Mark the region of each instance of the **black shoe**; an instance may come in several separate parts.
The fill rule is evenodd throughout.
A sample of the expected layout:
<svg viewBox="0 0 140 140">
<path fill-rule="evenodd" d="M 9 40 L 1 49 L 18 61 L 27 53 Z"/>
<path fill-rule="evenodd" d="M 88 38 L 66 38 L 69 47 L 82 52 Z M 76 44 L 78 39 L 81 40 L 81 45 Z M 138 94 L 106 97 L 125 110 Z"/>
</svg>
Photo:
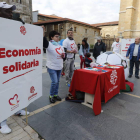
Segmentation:
<svg viewBox="0 0 140 140">
<path fill-rule="evenodd" d="M 49 98 L 51 103 L 55 103 L 56 102 L 54 98 L 55 97 L 50 96 Z"/>
<path fill-rule="evenodd" d="M 130 78 L 133 76 L 131 75 L 127 76 Z"/>
<path fill-rule="evenodd" d="M 54 99 L 58 101 L 59 101 L 63 100 L 57 95 L 54 95 Z"/>
<path fill-rule="evenodd" d="M 139 79 L 139 76 L 134 76 L 138 79 Z"/>
</svg>

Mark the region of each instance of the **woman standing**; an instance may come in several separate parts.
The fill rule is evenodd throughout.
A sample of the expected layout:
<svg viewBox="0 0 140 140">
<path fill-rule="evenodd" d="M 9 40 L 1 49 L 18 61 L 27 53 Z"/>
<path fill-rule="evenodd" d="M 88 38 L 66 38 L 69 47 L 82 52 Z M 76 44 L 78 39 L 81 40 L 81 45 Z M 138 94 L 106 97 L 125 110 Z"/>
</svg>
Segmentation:
<svg viewBox="0 0 140 140">
<path fill-rule="evenodd" d="M 86 53 L 89 53 L 90 52 L 90 48 L 89 45 L 86 40 L 82 40 L 82 45 L 80 46 L 79 55 L 81 60 L 80 65 L 81 70 L 84 63 L 84 69 L 85 67 L 85 61 Z"/>
<path fill-rule="evenodd" d="M 51 31 L 49 34 L 49 39 L 50 41 L 48 42 L 44 34 L 43 45 L 43 47 L 46 48 L 47 60 L 46 66 L 52 82 L 51 85 L 50 92 L 50 96 L 49 98 L 51 103 L 55 103 L 57 101 L 61 101 L 61 99 L 58 95 L 59 83 L 60 78 L 62 69 L 63 67 L 63 60 L 64 56 L 65 56 L 63 47 L 59 45 L 59 38 L 60 34 L 59 33 L 55 31 Z"/>
</svg>

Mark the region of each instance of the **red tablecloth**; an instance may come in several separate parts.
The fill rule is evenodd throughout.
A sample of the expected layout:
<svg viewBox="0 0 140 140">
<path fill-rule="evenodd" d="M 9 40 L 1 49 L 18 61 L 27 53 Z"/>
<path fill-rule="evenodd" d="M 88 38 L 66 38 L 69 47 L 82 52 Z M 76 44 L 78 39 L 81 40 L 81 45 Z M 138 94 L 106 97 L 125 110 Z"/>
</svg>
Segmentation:
<svg viewBox="0 0 140 140">
<path fill-rule="evenodd" d="M 99 115 L 101 112 L 101 101 L 105 101 L 105 103 L 122 90 L 126 89 L 125 83 L 124 68 L 120 66 L 120 68 L 114 69 L 110 69 L 104 68 L 104 70 L 108 70 L 105 73 L 101 72 L 92 71 L 83 69 L 75 70 L 69 91 L 75 98 L 75 93 L 76 91 L 80 91 L 85 92 L 91 94 L 95 94 L 94 98 L 93 109 L 95 115 Z M 103 69 L 103 68 L 97 68 L 99 69 Z"/>
</svg>

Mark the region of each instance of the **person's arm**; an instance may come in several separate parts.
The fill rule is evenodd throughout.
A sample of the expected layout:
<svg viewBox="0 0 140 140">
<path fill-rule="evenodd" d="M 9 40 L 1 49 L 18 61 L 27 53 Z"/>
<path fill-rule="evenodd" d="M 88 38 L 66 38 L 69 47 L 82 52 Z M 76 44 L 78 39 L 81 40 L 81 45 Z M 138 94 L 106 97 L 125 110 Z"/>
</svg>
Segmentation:
<svg viewBox="0 0 140 140">
<path fill-rule="evenodd" d="M 45 36 L 43 38 L 43 48 L 48 48 L 49 44 L 49 43 Z"/>
<path fill-rule="evenodd" d="M 88 43 L 88 53 L 90 53 L 90 45 Z"/>
<path fill-rule="evenodd" d="M 119 49 L 120 52 L 119 53 L 121 54 L 121 49 L 122 51 L 121 46 L 121 42 L 120 44 L 120 51 Z"/>
<path fill-rule="evenodd" d="M 48 48 L 49 44 L 49 43 L 46 37 L 45 38 L 45 33 L 46 31 L 44 26 L 41 26 L 43 30 L 43 48 Z"/>
<path fill-rule="evenodd" d="M 114 47 L 114 42 L 111 47 L 111 51 L 113 51 Z"/>
<path fill-rule="evenodd" d="M 127 52 L 126 57 L 129 58 L 130 51 L 131 47 L 131 45 L 130 45 Z"/>
<path fill-rule="evenodd" d="M 106 52 L 106 47 L 104 42 L 103 45 L 103 52 Z"/>
<path fill-rule="evenodd" d="M 85 57 L 83 53 L 82 45 L 80 46 L 79 55 L 82 55 L 83 59 Z"/>
<path fill-rule="evenodd" d="M 96 55 L 96 43 L 93 50 L 93 56 L 95 59 Z"/>
</svg>

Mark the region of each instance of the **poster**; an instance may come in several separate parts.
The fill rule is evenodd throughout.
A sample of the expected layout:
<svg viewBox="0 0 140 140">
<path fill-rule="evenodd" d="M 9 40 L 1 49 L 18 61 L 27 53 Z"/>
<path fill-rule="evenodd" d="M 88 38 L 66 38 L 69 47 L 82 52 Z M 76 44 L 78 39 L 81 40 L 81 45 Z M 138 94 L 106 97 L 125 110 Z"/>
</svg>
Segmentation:
<svg viewBox="0 0 140 140">
<path fill-rule="evenodd" d="M 0 113 L 0 122 L 1 122 L 18 111 L 26 107 L 31 103 L 37 99 L 42 96 L 42 62 L 43 30 L 42 28 L 34 25 L 26 24 L 23 25 L 22 23 L 17 21 L 1 18 L 0 19 Z"/>
<path fill-rule="evenodd" d="M 121 42 L 121 55 L 125 57 L 126 59 L 126 54 L 128 49 L 130 45 L 131 44 L 135 42 L 135 39 L 122 39 Z"/>
</svg>

